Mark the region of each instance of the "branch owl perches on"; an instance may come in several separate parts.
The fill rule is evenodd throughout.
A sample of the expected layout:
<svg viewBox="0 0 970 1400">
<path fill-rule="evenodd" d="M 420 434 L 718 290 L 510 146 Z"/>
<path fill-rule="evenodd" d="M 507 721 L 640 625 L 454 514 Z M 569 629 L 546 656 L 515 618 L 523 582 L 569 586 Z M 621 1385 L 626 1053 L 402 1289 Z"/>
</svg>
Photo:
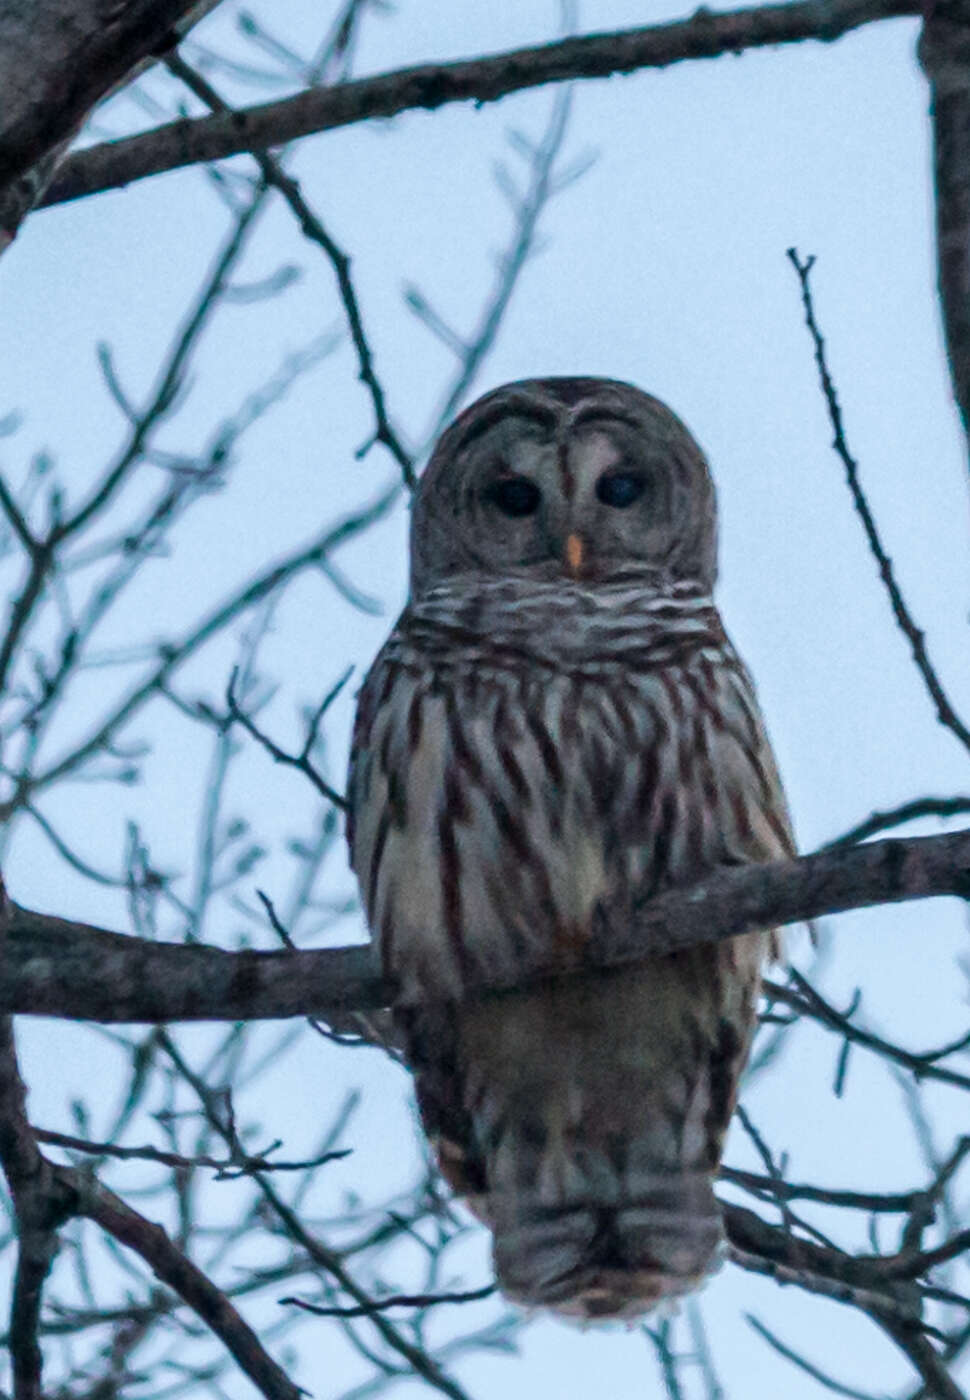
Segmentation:
<svg viewBox="0 0 970 1400">
<path fill-rule="evenodd" d="M 492 1229 L 497 1282 L 513 1300 L 584 1318 L 630 1317 L 698 1285 L 717 1262 L 723 1229 L 712 1185 L 753 1031 L 761 971 L 774 941 L 770 931 L 657 957 L 638 966 L 482 999 L 462 995 L 471 978 L 512 976 L 543 953 L 590 942 L 603 906 L 615 921 L 636 898 L 692 883 L 719 867 L 779 859 L 795 851 L 786 806 L 750 679 L 726 636 L 712 596 L 716 573 L 716 505 L 708 463 L 686 428 L 664 405 L 628 384 L 569 377 L 508 384 L 474 403 L 444 434 L 418 487 L 411 526 L 411 598 L 360 692 L 349 788 L 351 852 L 371 928 L 386 968 L 403 988 L 400 1016 L 423 1122 L 446 1179 Z"/>
</svg>

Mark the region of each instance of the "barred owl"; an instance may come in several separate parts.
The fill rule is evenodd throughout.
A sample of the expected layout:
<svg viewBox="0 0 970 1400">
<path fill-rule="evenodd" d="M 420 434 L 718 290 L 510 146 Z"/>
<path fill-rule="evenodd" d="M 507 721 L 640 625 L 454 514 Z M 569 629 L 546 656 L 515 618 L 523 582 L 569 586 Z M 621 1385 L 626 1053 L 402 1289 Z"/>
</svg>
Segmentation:
<svg viewBox="0 0 970 1400">
<path fill-rule="evenodd" d="M 762 966 L 772 947 L 771 930 L 649 959 L 622 969 L 539 983 L 484 998 L 465 993 L 470 981 L 490 977 L 514 982 L 518 970 L 590 943 L 602 918 L 621 920 L 635 898 L 693 882 L 717 867 L 770 860 L 794 853 L 786 806 L 749 677 L 726 636 L 711 595 L 716 573 L 716 499 L 706 459 L 682 423 L 660 402 L 626 383 L 564 377 L 510 384 L 482 397 L 444 433 L 417 490 L 412 514 L 410 600 L 360 692 L 350 775 L 350 848 L 369 923 L 386 968 L 402 987 L 398 1013 L 423 1123 L 445 1178 L 491 1228 L 497 1281 L 509 1298 L 579 1318 L 630 1317 L 698 1285 L 718 1261 L 723 1231 L 712 1185 L 753 1029 Z"/>
</svg>

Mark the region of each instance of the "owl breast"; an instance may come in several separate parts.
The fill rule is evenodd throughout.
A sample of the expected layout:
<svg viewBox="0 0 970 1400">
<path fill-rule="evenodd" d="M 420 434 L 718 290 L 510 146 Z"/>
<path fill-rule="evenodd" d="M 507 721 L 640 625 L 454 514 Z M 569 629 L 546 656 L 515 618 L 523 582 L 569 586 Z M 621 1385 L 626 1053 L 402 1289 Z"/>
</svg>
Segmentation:
<svg viewBox="0 0 970 1400">
<path fill-rule="evenodd" d="M 717 865 L 769 858 L 790 849 L 774 768 L 745 674 L 725 639 L 716 613 L 705 600 L 630 600 L 611 620 L 575 605 L 567 624 L 561 613 L 530 633 L 530 619 L 517 609 L 516 626 L 470 628 L 437 608 L 404 619 L 374 667 L 361 700 L 352 776 L 353 860 L 385 964 L 403 983 L 403 1001 L 461 993 L 467 980 L 502 979 L 589 938 L 598 905 L 622 912 L 624 901 L 688 881 Z"/>
</svg>

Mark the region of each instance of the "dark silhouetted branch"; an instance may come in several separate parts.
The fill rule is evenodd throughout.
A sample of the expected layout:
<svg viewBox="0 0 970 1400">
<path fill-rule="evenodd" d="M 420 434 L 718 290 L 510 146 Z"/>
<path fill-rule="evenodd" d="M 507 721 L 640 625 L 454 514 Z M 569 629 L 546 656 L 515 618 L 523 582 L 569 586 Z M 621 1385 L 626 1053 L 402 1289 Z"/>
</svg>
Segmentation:
<svg viewBox="0 0 970 1400">
<path fill-rule="evenodd" d="M 212 5 L 192 0 L 133 0 L 106 6 L 102 0 L 75 0 L 67 9 L 62 0 L 15 0 L 0 7 L 0 148 L 0 249 L 11 238 L 51 172 L 56 155 L 80 126 L 90 110 L 144 60 L 175 40 L 178 26 L 184 27 Z"/>
<path fill-rule="evenodd" d="M 18 1254 L 10 1308 L 9 1347 L 16 1400 L 43 1400 L 42 1355 L 38 1339 L 43 1286 L 58 1248 L 58 1230 L 71 1212 L 72 1193 L 55 1180 L 52 1168 L 40 1152 L 26 1114 L 26 1087 L 20 1075 L 10 1018 L 3 1016 L 0 1020 L 0 1164 L 12 1199 L 18 1239 Z M 0 947 L 13 911 L 0 882 Z"/>
<path fill-rule="evenodd" d="M 281 101 L 205 118 L 180 120 L 132 138 L 102 144 L 73 155 L 63 163 L 43 202 L 54 204 L 125 185 L 131 181 L 180 167 L 271 147 L 315 133 L 415 109 L 431 110 L 457 101 L 491 102 L 521 90 L 556 82 L 607 77 L 647 68 L 661 68 L 680 61 L 736 54 L 748 49 L 813 40 L 832 41 L 866 23 L 919 13 L 913 0 L 800 0 L 718 14 L 702 8 L 684 21 L 573 38 L 476 59 L 404 69 L 334 86 L 313 88 Z"/>
<path fill-rule="evenodd" d="M 400 468 L 404 482 L 412 490 L 416 484 L 413 462 L 388 417 L 383 386 L 377 376 L 371 347 L 364 328 L 359 302 L 350 273 L 351 261 L 308 204 L 297 181 L 285 171 L 280 161 L 263 148 L 252 152 L 266 183 L 280 193 L 296 217 L 304 236 L 324 252 L 333 269 L 359 363 L 359 377 L 371 397 L 375 420 L 373 440 L 386 446 Z M 229 115 L 236 115 L 215 89 L 178 54 L 172 54 L 167 61 L 168 69 L 213 111 Z"/>
<path fill-rule="evenodd" d="M 161 645 L 158 649 L 158 665 L 101 722 L 92 734 L 46 770 L 22 785 L 13 802 L 6 808 L 0 803 L 0 822 L 8 817 L 15 808 L 23 805 L 30 793 L 40 791 L 110 747 L 118 731 L 132 719 L 148 701 L 163 692 L 172 675 L 185 660 L 224 629 L 229 622 L 265 600 L 299 573 L 320 566 L 330 552 L 357 535 L 388 513 L 397 500 L 402 488 L 396 484 L 360 510 L 325 530 L 307 546 L 293 552 L 254 578 L 210 612 L 191 632 L 178 642 Z"/>
<path fill-rule="evenodd" d="M 52 1015 L 100 1021 L 239 1020 L 310 1016 L 343 1016 L 350 1010 L 372 1010 L 394 1001 L 395 987 L 380 971 L 371 946 L 268 952 L 150 942 L 14 907 L 0 970 L 0 1011 Z M 587 949 L 563 962 L 469 977 L 469 992 L 520 986 L 530 970 L 536 978 L 595 970 L 702 943 L 854 909 L 933 896 L 970 897 L 970 830 L 940 836 L 889 840 L 817 853 L 800 859 L 720 872 L 688 889 L 671 891 L 624 913 L 612 929 L 606 911 Z M 950 1077 L 942 1068 L 932 1071 L 939 1078 Z"/>
<path fill-rule="evenodd" d="M 966 1035 L 948 1046 L 922 1053 L 909 1051 L 858 1025 L 852 1020 L 852 1010 L 843 1013 L 831 1006 L 801 974 L 792 969 L 790 974 L 794 985 L 790 987 L 766 980 L 763 988 L 772 1001 L 786 1004 L 803 1016 L 807 1016 L 837 1033 L 848 1043 L 857 1044 L 911 1071 L 917 1080 L 930 1079 L 970 1091 L 970 1076 L 937 1063 L 944 1055 L 966 1047 Z"/>
<path fill-rule="evenodd" d="M 201 1168 L 214 1170 L 218 1179 L 233 1179 L 256 1171 L 271 1172 L 287 1172 L 302 1171 L 344 1158 L 350 1154 L 350 1149 L 329 1151 L 311 1159 L 299 1161 L 276 1160 L 266 1154 L 246 1155 L 239 1159 L 221 1159 L 203 1154 L 188 1156 L 160 1149 L 151 1145 L 125 1146 L 109 1142 L 96 1142 L 55 1131 L 35 1127 L 33 1131 L 37 1140 L 46 1144 L 89 1155 L 127 1161 L 145 1161 L 186 1170 Z"/>
<path fill-rule="evenodd" d="M 843 464 L 855 508 L 862 522 L 868 544 L 889 597 L 895 620 L 910 644 L 913 660 L 935 707 L 939 722 L 952 733 L 965 748 L 970 752 L 970 731 L 956 712 L 929 658 L 925 643 L 925 635 L 915 622 L 903 597 L 894 573 L 892 562 L 885 550 L 871 509 L 859 479 L 858 466 L 848 447 L 837 392 L 827 364 L 824 340 L 815 315 L 810 279 L 815 257 L 802 260 L 795 249 L 790 248 L 788 256 L 799 278 L 806 323 L 812 338 L 819 377 L 833 431 L 833 447 Z"/>
<path fill-rule="evenodd" d="M 970 796 L 957 795 L 950 797 L 930 796 L 914 799 L 895 808 L 882 811 L 874 811 L 868 817 L 826 844 L 826 849 L 858 843 L 880 833 L 917 820 L 929 817 L 944 819 L 970 814 Z"/>
<path fill-rule="evenodd" d="M 965 0 L 925 0 L 925 22 L 917 53 L 930 87 L 933 136 L 938 285 L 944 333 L 953 391 L 967 438 L 970 443 L 970 4 Z"/>
<path fill-rule="evenodd" d="M 301 1400 L 305 1394 L 269 1355 L 255 1333 L 223 1292 L 198 1269 L 171 1240 L 162 1227 L 148 1220 L 96 1182 L 82 1184 L 77 1205 L 78 1213 L 95 1222 L 108 1234 L 136 1253 L 149 1265 L 156 1277 L 173 1290 L 219 1338 L 266 1400 Z"/>
<path fill-rule="evenodd" d="M 485 1300 L 497 1292 L 497 1285 L 492 1283 L 473 1290 L 420 1294 L 400 1294 L 376 1298 L 372 1302 L 347 1307 L 318 1305 L 297 1297 L 287 1296 L 279 1300 L 282 1305 L 291 1305 L 317 1316 L 348 1318 L 368 1317 L 380 1312 L 403 1306 L 422 1310 L 444 1304 L 462 1304 Z"/>
<path fill-rule="evenodd" d="M 325 695 L 308 721 L 305 741 L 298 755 L 288 753 L 258 727 L 253 719 L 243 708 L 236 693 L 237 671 L 233 671 L 227 693 L 227 726 L 236 722 L 268 752 L 276 763 L 292 767 L 306 776 L 325 799 L 341 810 L 346 810 L 347 804 L 346 798 L 330 785 L 312 763 L 312 754 L 319 736 L 319 726 L 328 708 L 344 688 L 353 671 L 351 666 Z"/>
</svg>

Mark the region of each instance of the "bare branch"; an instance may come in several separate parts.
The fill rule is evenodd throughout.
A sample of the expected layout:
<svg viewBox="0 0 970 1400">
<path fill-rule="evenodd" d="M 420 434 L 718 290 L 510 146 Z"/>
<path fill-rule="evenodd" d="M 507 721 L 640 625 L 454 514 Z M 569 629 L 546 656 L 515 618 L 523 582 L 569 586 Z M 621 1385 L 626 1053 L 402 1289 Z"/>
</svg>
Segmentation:
<svg viewBox="0 0 970 1400">
<path fill-rule="evenodd" d="M 28 554 L 32 556 L 38 545 L 30 532 L 28 525 L 2 475 L 0 475 L 0 505 L 10 524 L 12 529 Z"/>
<path fill-rule="evenodd" d="M 492 102 L 517 91 L 556 82 L 607 77 L 644 68 L 661 68 L 682 60 L 711 58 L 748 49 L 815 39 L 828 43 L 867 23 L 919 13 L 915 0 L 797 0 L 793 3 L 714 13 L 702 8 L 684 21 L 569 39 L 473 60 L 404 69 L 334 86 L 313 88 L 278 102 L 201 119 L 176 121 L 139 136 L 90 148 L 66 159 L 42 202 L 51 205 L 117 187 L 163 171 L 280 145 L 303 136 L 414 109 L 432 110 L 455 101 Z"/>
<path fill-rule="evenodd" d="M 86 1182 L 79 1187 L 77 1212 L 94 1221 L 111 1236 L 135 1252 L 150 1266 L 157 1278 L 174 1290 L 222 1341 L 242 1369 L 267 1400 L 301 1400 L 305 1392 L 295 1385 L 266 1351 L 259 1339 L 226 1296 L 172 1242 L 162 1227 L 146 1219 L 105 1188 L 94 1182 Z"/>
<path fill-rule="evenodd" d="M 17 0 L 0 8 L 0 88 L 4 98 L 0 116 L 0 247 L 12 237 L 21 218 L 37 194 L 37 181 L 31 178 L 32 168 L 71 139 L 92 107 L 144 59 L 175 38 L 175 26 L 191 24 L 194 10 L 212 8 L 192 0 L 133 0 L 107 7 L 95 0 L 72 4 L 68 21 L 61 0 Z"/>
<path fill-rule="evenodd" d="M 12 1298 L 9 1342 L 16 1400 L 42 1400 L 42 1357 L 38 1341 L 42 1289 L 57 1250 L 57 1231 L 70 1212 L 72 1193 L 61 1188 L 39 1150 L 26 1115 L 26 1089 L 19 1072 L 10 1018 L 1 1018 L 0 1023 L 0 1161 L 14 1205 L 18 1236 L 18 1258 Z M 0 883 L 0 942 L 5 934 L 11 910 L 4 890 Z"/>
<path fill-rule="evenodd" d="M 832 1393 L 845 1397 L 849 1400 L 877 1400 L 873 1393 L 856 1389 L 836 1380 L 782 1341 L 753 1314 L 747 1313 L 745 1317 L 749 1324 L 773 1350 Z M 879 1397 L 879 1400 L 888 1400 L 888 1397 Z"/>
<path fill-rule="evenodd" d="M 958 795 L 951 797 L 929 796 L 912 800 L 892 809 L 874 812 L 868 817 L 826 844 L 826 849 L 858 843 L 882 832 L 913 821 L 929 817 L 945 819 L 970 813 L 970 796 Z"/>
<path fill-rule="evenodd" d="M 930 87 L 933 130 L 938 283 L 945 339 L 953 390 L 967 439 L 970 444 L 970 7 L 965 0 L 926 0 L 924 26 L 917 53 Z"/>
<path fill-rule="evenodd" d="M 370 1010 L 391 1004 L 396 988 L 377 968 L 374 950 L 368 946 L 274 952 L 228 951 L 209 946 L 154 943 L 14 907 L 0 974 L 0 1011 L 54 1015 L 101 1021 L 237 1020 L 311 1016 L 343 1016 L 350 1010 Z M 591 971 L 690 946 L 853 909 L 932 896 L 970 894 L 970 830 L 939 836 L 882 841 L 759 866 L 725 870 L 688 889 L 670 891 L 629 911 L 614 929 L 603 922 L 586 949 L 553 966 L 546 962 L 530 970 L 536 978 Z M 522 986 L 528 970 L 518 965 L 470 973 L 468 993 Z M 930 1065 L 920 1072 L 950 1081 L 964 1078 Z"/>
<path fill-rule="evenodd" d="M 342 676 L 324 697 L 310 718 L 304 744 L 299 754 L 291 754 L 284 750 L 259 728 L 249 714 L 241 707 L 235 692 L 238 671 L 233 670 L 227 692 L 227 726 L 236 722 L 269 753 L 276 763 L 294 768 L 308 777 L 321 795 L 340 810 L 347 810 L 347 800 L 324 779 L 312 762 L 312 753 L 317 741 L 320 723 L 326 711 L 345 686 L 353 671 L 352 667 L 346 670 Z"/>
<path fill-rule="evenodd" d="M 764 989 L 773 1001 L 784 1003 L 833 1030 L 848 1042 L 861 1045 L 877 1054 L 910 1070 L 917 1079 L 930 1079 L 964 1089 L 970 1089 L 970 1076 L 936 1063 L 945 1054 L 966 1044 L 965 1036 L 951 1046 L 921 1054 L 906 1050 L 854 1023 L 851 1012 L 842 1013 L 830 1005 L 800 973 L 793 969 L 790 974 L 796 986 L 787 987 L 775 982 L 764 982 Z"/>
<path fill-rule="evenodd" d="M 201 1153 L 190 1157 L 156 1148 L 152 1145 L 124 1146 L 109 1142 L 96 1142 L 55 1131 L 35 1127 L 33 1131 L 36 1139 L 47 1144 L 86 1154 L 126 1161 L 146 1161 L 179 1169 L 207 1168 L 216 1171 L 216 1179 L 230 1180 L 256 1171 L 281 1172 L 301 1171 L 344 1158 L 350 1154 L 350 1149 L 328 1151 L 312 1159 L 300 1161 L 282 1161 L 274 1159 L 265 1154 L 246 1156 L 241 1159 L 219 1159 Z"/>
<path fill-rule="evenodd" d="M 52 532 L 50 543 L 57 546 L 62 539 L 78 534 L 94 518 L 102 514 L 143 454 L 151 431 L 170 411 L 178 395 L 189 358 L 214 308 L 226 291 L 231 271 L 238 261 L 254 222 L 264 203 L 264 190 L 257 187 L 246 206 L 237 215 L 230 233 L 208 272 L 193 309 L 178 334 L 166 360 L 157 385 L 145 410 L 134 417 L 130 437 L 118 459 L 110 468 L 89 498 L 79 509 Z"/>
<path fill-rule="evenodd" d="M 416 484 L 412 458 L 404 447 L 387 414 L 384 391 L 375 371 L 372 351 L 364 329 L 359 303 L 350 274 L 350 258 L 339 246 L 307 203 L 296 180 L 285 172 L 279 161 L 264 149 L 252 151 L 265 181 L 281 194 L 297 218 L 304 236 L 322 249 L 332 265 L 359 362 L 359 377 L 371 396 L 376 424 L 373 441 L 384 444 L 397 462 L 406 486 L 412 490 Z M 223 100 L 216 90 L 177 53 L 167 59 L 168 70 L 188 86 L 211 110 L 234 116 L 238 115 Z"/>
<path fill-rule="evenodd" d="M 274 1212 L 288 1237 L 304 1249 L 315 1264 L 332 1276 L 342 1289 L 355 1299 L 356 1304 L 364 1308 L 370 1321 L 387 1344 L 405 1359 L 416 1374 L 451 1400 L 468 1400 L 465 1392 L 422 1347 L 406 1339 L 394 1324 L 372 1307 L 373 1302 L 348 1271 L 340 1254 L 328 1247 L 305 1227 L 291 1207 L 280 1196 L 271 1185 L 256 1172 L 254 1179 L 270 1209 Z M 231 1120 L 216 1112 L 211 1091 L 186 1062 L 166 1032 L 163 1036 L 163 1045 L 185 1079 L 195 1089 L 209 1122 L 226 1142 L 231 1151 L 236 1152 L 240 1147 Z"/>
<path fill-rule="evenodd" d="M 790 1182 L 723 1165 L 720 1170 L 720 1179 L 749 1191 L 762 1199 L 805 1200 L 832 1206 L 858 1210 L 892 1213 L 909 1213 L 927 1193 L 919 1190 L 896 1193 L 875 1193 L 819 1187 L 803 1183 Z"/>
<path fill-rule="evenodd" d="M 169 410 L 183 376 L 189 356 L 226 288 L 228 276 L 245 246 L 253 221 L 264 201 L 265 190 L 257 190 L 248 205 L 237 215 L 230 233 L 208 273 L 189 316 L 178 333 L 164 363 L 155 392 L 145 410 L 132 421 L 128 441 L 85 502 L 68 520 L 54 525 L 45 538 L 33 540 L 29 552 L 30 562 L 23 588 L 10 605 L 9 621 L 0 649 L 0 690 L 6 685 L 21 642 L 58 562 L 57 548 L 101 515 L 144 455 L 152 431 Z M 15 526 L 25 543 L 30 531 L 25 519 L 21 527 Z M 55 693 L 63 676 L 52 678 L 51 694 Z M 65 658 L 64 671 L 70 669 Z"/>
<path fill-rule="evenodd" d="M 907 1356 L 926 1385 L 928 1395 L 935 1400 L 967 1400 L 965 1392 L 958 1386 L 951 1375 L 946 1361 L 933 1347 L 928 1337 L 901 1320 L 887 1317 L 878 1319 L 883 1329 Z"/>
<path fill-rule="evenodd" d="M 523 269 L 534 250 L 539 222 L 548 203 L 556 192 L 555 167 L 564 143 L 571 110 L 571 91 L 567 89 L 557 96 L 545 130 L 537 144 L 526 151 L 529 166 L 527 187 L 521 194 L 513 190 L 511 195 L 515 219 L 514 237 L 498 262 L 493 290 L 483 310 L 479 323 L 458 351 L 460 367 L 436 416 L 431 438 L 435 439 L 454 415 L 478 374 L 495 341 Z M 412 291 L 410 304 L 431 328 L 441 324 L 421 295 Z"/>
<path fill-rule="evenodd" d="M 890 600 L 895 621 L 909 642 L 914 662 L 936 709 L 938 721 L 970 752 L 970 731 L 955 711 L 929 659 L 924 634 L 917 626 L 908 609 L 897 582 L 891 560 L 885 552 L 873 514 L 859 480 L 858 466 L 847 445 L 837 393 L 826 361 L 824 341 L 815 316 L 810 280 L 814 257 L 801 261 L 796 249 L 790 248 L 788 256 L 799 278 L 806 323 L 814 345 L 816 364 L 834 435 L 833 446 L 845 468 L 847 480 L 856 510 L 861 519 L 870 550 L 874 557 Z"/>
<path fill-rule="evenodd" d="M 281 1305 L 291 1305 L 317 1316 L 349 1318 L 366 1317 L 401 1306 L 422 1310 L 434 1306 L 445 1304 L 463 1304 L 487 1299 L 497 1293 L 497 1285 L 492 1283 L 473 1290 L 446 1292 L 431 1294 L 400 1294 L 376 1298 L 372 1302 L 346 1307 L 318 1305 L 297 1297 L 289 1296 L 280 1298 Z"/>
<path fill-rule="evenodd" d="M 105 749 L 120 728 L 130 721 L 148 701 L 161 692 L 177 668 L 234 619 L 268 597 L 301 572 L 318 565 L 329 553 L 385 515 L 397 501 L 402 488 L 396 484 L 360 510 L 327 529 L 308 545 L 287 556 L 250 581 L 211 612 L 180 642 L 159 647 L 160 659 L 156 668 L 121 701 L 88 738 L 21 787 L 12 806 L 21 807 L 31 794 L 47 787 Z M 10 815 L 11 808 L 0 805 L 0 820 Z"/>
<path fill-rule="evenodd" d="M 920 1320 L 918 1293 L 906 1293 L 906 1285 L 895 1284 L 885 1271 L 888 1261 L 878 1256 L 856 1256 L 788 1234 L 783 1228 L 770 1226 L 754 1213 L 729 1204 L 723 1210 L 729 1241 L 729 1257 L 739 1266 L 771 1277 L 781 1284 L 792 1284 L 862 1309 L 877 1323 L 907 1356 L 934 1396 L 944 1400 L 966 1400 L 951 1376 L 944 1358 L 935 1351 L 928 1337 L 939 1334 Z"/>
</svg>

